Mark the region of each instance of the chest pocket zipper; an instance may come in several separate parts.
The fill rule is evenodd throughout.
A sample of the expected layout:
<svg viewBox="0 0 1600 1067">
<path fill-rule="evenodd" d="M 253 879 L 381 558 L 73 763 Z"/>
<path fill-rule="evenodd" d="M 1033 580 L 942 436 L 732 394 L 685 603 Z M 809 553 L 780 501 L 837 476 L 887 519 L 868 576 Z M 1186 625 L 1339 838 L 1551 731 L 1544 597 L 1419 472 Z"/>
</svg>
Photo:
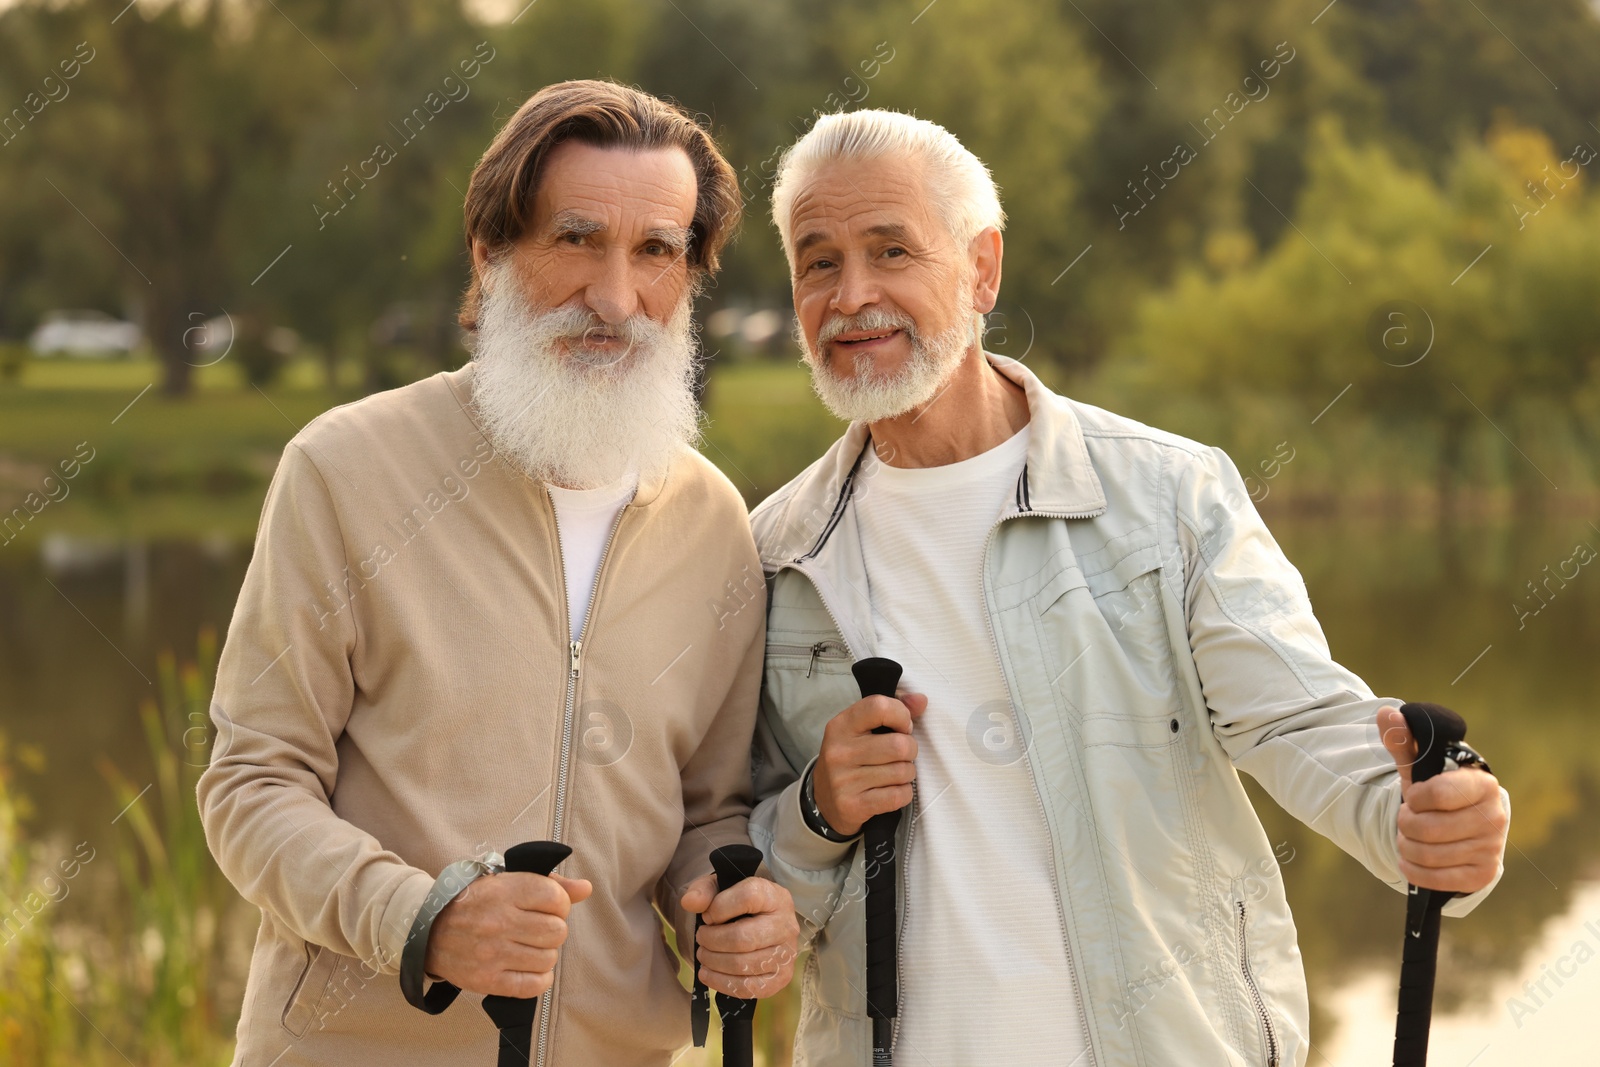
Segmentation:
<svg viewBox="0 0 1600 1067">
<path fill-rule="evenodd" d="M 1267 1055 L 1267 1067 L 1279 1067 L 1280 1055 L 1277 1037 L 1268 1008 L 1250 967 L 1246 935 L 1246 905 L 1244 901 L 1236 901 L 1239 962 L 1241 972 L 1248 989 L 1263 1032 Z"/>
<path fill-rule="evenodd" d="M 811 676 L 819 659 L 828 660 L 843 660 L 848 658 L 848 652 L 842 641 L 829 639 L 810 645 L 769 645 L 766 652 L 770 655 L 783 656 L 808 656 L 807 678 Z"/>
</svg>

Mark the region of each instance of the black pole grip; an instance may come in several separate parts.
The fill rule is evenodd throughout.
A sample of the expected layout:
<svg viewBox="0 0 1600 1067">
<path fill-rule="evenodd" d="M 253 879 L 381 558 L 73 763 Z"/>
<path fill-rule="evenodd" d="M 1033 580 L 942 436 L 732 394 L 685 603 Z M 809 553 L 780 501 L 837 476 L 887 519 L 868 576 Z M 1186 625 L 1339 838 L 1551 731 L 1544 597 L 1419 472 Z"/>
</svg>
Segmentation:
<svg viewBox="0 0 1600 1067">
<path fill-rule="evenodd" d="M 1437 966 L 1437 956 L 1443 907 L 1455 893 L 1425 889 L 1412 885 L 1409 891 L 1393 1053 L 1394 1067 L 1426 1067 Z M 1410 769 L 1413 783 L 1421 783 L 1443 772 L 1448 746 L 1464 740 L 1468 729 L 1462 716 L 1450 709 L 1434 703 L 1406 703 L 1399 709 L 1417 745 L 1417 754 Z"/>
<path fill-rule="evenodd" d="M 752 998 L 739 998 L 718 992 L 716 999 L 717 1010 L 722 1023 L 722 1060 L 724 1067 L 753 1067 L 753 1022 L 757 1001 Z M 750 845 L 730 844 L 714 849 L 710 858 L 717 879 L 719 892 L 731 888 L 747 878 L 756 876 L 763 858 L 760 850 Z"/>
<path fill-rule="evenodd" d="M 865 825 L 863 843 L 865 849 L 864 870 L 867 891 L 865 904 L 867 1013 L 873 1021 L 873 1065 L 888 1064 L 893 1031 L 892 1022 L 898 1013 L 897 936 L 897 892 L 895 839 L 902 812 L 894 811 L 872 816 Z M 871 696 L 894 696 L 903 671 L 900 664 L 890 659 L 877 657 L 856 661 L 851 667 L 863 698 Z M 876 727 L 875 733 L 893 732 L 888 726 Z"/>
<path fill-rule="evenodd" d="M 903 669 L 899 662 L 879 656 L 856 661 L 851 668 L 863 698 L 871 696 L 881 696 L 894 697 Z M 888 727 L 880 727 L 878 731 L 887 731 Z"/>
<path fill-rule="evenodd" d="M 1406 703 L 1399 708 L 1418 747 L 1418 753 L 1411 768 L 1413 782 L 1422 782 L 1442 772 L 1448 744 L 1465 740 L 1467 726 L 1463 718 L 1451 709 L 1432 703 Z"/>
<path fill-rule="evenodd" d="M 763 858 L 761 851 L 750 844 L 729 844 L 713 850 L 709 857 L 717 878 L 719 892 L 731 888 L 746 879 L 757 875 Z"/>
<path fill-rule="evenodd" d="M 497 1067 L 528 1067 L 532 1052 L 532 1023 L 537 1014 L 538 998 L 516 998 L 493 994 L 483 997 L 482 1006 L 500 1032 Z M 533 841 L 512 846 L 505 854 L 505 871 L 549 875 L 572 851 L 569 845 L 550 841 Z"/>
<path fill-rule="evenodd" d="M 512 846 L 505 854 L 506 872 L 534 873 L 547 876 L 572 853 L 571 847 L 562 843 L 551 841 L 531 841 Z"/>
</svg>

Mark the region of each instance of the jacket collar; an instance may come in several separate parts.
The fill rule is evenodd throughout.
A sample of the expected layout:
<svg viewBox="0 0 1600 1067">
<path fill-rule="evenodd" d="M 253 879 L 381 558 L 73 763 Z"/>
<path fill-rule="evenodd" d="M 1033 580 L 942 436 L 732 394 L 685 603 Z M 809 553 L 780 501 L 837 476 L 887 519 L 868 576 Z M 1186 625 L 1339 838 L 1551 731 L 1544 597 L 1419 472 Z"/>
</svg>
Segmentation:
<svg viewBox="0 0 1600 1067">
<path fill-rule="evenodd" d="M 1022 498 L 1018 510 L 1074 517 L 1088 517 L 1106 510 L 1104 490 L 1090 460 L 1079 420 L 1070 400 L 1051 391 L 1030 371 L 1015 359 L 985 353 L 992 367 L 1023 388 L 1029 410 L 1031 432 L 1027 460 L 1019 489 Z"/>
<path fill-rule="evenodd" d="M 1091 517 L 1106 510 L 1105 492 L 1089 457 L 1081 426 L 1071 401 L 1053 392 L 1017 360 L 984 352 L 991 366 L 1023 388 L 1029 411 L 1030 438 L 1025 467 L 1005 515 L 1036 513 L 1061 517 Z M 781 565 L 821 548 L 841 519 L 863 454 L 871 439 L 868 424 L 855 421 L 815 465 L 802 474 L 784 500 L 761 505 L 752 517 L 763 556 L 771 566 Z"/>
</svg>

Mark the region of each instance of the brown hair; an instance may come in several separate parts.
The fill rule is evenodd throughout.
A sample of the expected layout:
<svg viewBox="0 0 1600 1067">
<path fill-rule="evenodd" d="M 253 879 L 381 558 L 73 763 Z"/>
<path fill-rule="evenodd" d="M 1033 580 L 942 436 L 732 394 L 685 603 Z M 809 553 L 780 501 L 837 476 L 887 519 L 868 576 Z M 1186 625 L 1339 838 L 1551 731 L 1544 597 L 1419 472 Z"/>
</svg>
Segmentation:
<svg viewBox="0 0 1600 1067">
<path fill-rule="evenodd" d="M 465 230 L 469 253 L 474 239 L 492 253 L 503 251 L 522 237 L 532 220 L 535 198 L 546 160 L 552 149 L 564 141 L 629 149 L 682 148 L 688 155 L 697 177 L 697 199 L 687 257 L 691 272 L 703 278 L 719 269 L 719 256 L 740 221 L 742 202 L 734 172 L 707 132 L 680 106 L 627 86 L 604 80 L 575 80 L 548 85 L 526 101 L 495 137 L 473 172 L 464 202 Z M 475 270 L 457 319 L 464 330 L 475 331 L 481 295 Z"/>
</svg>

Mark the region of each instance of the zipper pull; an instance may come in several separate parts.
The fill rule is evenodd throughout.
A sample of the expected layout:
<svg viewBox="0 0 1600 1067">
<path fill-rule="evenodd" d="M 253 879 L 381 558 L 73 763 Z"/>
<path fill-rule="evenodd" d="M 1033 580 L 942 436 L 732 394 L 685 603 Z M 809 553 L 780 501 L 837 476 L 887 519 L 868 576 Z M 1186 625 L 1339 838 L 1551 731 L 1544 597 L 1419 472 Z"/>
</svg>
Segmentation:
<svg viewBox="0 0 1600 1067">
<path fill-rule="evenodd" d="M 577 640 L 573 640 L 570 644 L 570 672 L 575 675 L 579 672 L 579 664 L 581 652 L 581 641 Z"/>
<path fill-rule="evenodd" d="M 810 654 L 806 676 L 808 678 L 812 676 L 815 663 L 825 644 L 819 641 L 811 647 Z"/>
</svg>

